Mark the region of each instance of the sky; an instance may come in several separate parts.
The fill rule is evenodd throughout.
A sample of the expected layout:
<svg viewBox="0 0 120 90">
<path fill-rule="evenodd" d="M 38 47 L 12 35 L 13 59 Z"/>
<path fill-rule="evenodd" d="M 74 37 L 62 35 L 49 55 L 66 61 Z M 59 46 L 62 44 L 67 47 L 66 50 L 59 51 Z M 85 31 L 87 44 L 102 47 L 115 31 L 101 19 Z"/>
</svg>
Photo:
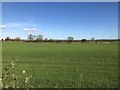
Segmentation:
<svg viewBox="0 0 120 90">
<path fill-rule="evenodd" d="M 34 35 L 38 35 L 40 34 L 44 36 L 44 38 L 53 39 L 68 39 L 66 38 L 70 36 L 75 38 L 73 39 L 91 39 L 92 36 L 96 39 L 114 39 L 118 38 L 118 3 L 116 2 L 68 2 L 3 2 L 2 5 L 2 38 L 9 36 L 12 38 L 14 38 L 18 36 L 22 38 L 23 39 L 27 39 L 27 36 L 31 33 Z"/>
</svg>

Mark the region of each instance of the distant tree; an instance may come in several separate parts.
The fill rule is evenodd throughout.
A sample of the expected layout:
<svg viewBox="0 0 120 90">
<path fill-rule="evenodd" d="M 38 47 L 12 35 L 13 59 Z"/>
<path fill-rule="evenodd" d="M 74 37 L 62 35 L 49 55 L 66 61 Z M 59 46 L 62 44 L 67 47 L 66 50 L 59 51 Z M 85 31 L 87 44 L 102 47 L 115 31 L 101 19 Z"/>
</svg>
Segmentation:
<svg viewBox="0 0 120 90">
<path fill-rule="evenodd" d="M 94 41 L 96 39 L 93 37 L 92 36 L 91 41 Z"/>
<path fill-rule="evenodd" d="M 4 39 L 0 39 L 3 41 L 4 41 Z"/>
<path fill-rule="evenodd" d="M 11 39 L 9 36 L 5 38 L 5 41 L 10 41 Z"/>
<path fill-rule="evenodd" d="M 28 40 L 33 41 L 35 38 L 35 36 L 31 34 L 28 35 Z"/>
<path fill-rule="evenodd" d="M 72 37 L 68 37 L 67 40 L 69 43 L 73 43 L 71 42 L 75 39 Z"/>
<path fill-rule="evenodd" d="M 13 37 L 10 41 L 14 41 Z"/>
<path fill-rule="evenodd" d="M 45 37 L 44 42 L 48 42 L 48 38 L 46 38 Z"/>
<path fill-rule="evenodd" d="M 49 39 L 49 43 L 50 42 L 54 43 L 54 39 Z"/>
<path fill-rule="evenodd" d="M 16 41 L 20 41 L 20 37 L 17 37 L 13 39 Z"/>
<path fill-rule="evenodd" d="M 49 40 L 47 39 L 49 38 L 45 38 L 45 41 Z"/>
<path fill-rule="evenodd" d="M 86 39 L 82 39 L 81 41 L 82 43 L 86 42 Z"/>
<path fill-rule="evenodd" d="M 37 35 L 36 37 L 36 41 L 42 41 L 43 40 L 43 36 L 41 35 Z"/>
</svg>

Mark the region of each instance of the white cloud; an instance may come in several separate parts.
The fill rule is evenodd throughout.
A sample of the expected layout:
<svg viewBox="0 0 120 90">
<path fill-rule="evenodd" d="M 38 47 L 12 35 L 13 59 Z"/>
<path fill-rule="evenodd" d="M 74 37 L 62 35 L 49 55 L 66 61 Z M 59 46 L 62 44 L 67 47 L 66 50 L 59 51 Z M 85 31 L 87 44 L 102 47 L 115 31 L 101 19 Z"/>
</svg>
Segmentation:
<svg viewBox="0 0 120 90">
<path fill-rule="evenodd" d="M 15 27 L 17 31 L 18 28 L 22 30 L 22 29 L 26 31 L 37 31 L 39 27 L 36 23 L 24 22 L 12 22 L 4 24 L 7 26 L 1 26 L 0 28 L 2 28 L 6 27 L 6 29 L 10 28 L 8 29 L 12 28 L 15 29 Z"/>
<path fill-rule="evenodd" d="M 4 24 L 7 26 L 5 27 L 14 28 L 16 28 L 14 27 L 18 28 L 31 27 L 36 27 L 38 26 L 34 23 L 26 22 L 12 22 Z"/>
<path fill-rule="evenodd" d="M 23 28 L 23 30 L 28 31 L 37 31 L 37 29 L 35 28 Z"/>
<path fill-rule="evenodd" d="M 14 22 L 10 22 L 12 23 L 7 23 L 6 26 L 11 28 L 12 27 L 23 27 L 23 24 L 22 23 Z"/>
<path fill-rule="evenodd" d="M 27 21 L 18 22 L 20 21 L 12 22 L 5 23 L 7 29 L 8 28 L 22 28 L 20 29 L 27 27 L 31 27 L 26 30 L 28 30 L 32 28 L 34 32 L 36 29 L 35 30 L 36 26 L 38 29 L 38 25 L 34 22 L 33 23 L 34 18 L 30 17 L 29 16 Z"/>
<path fill-rule="evenodd" d="M 24 28 L 23 30 L 27 31 L 31 30 L 29 28 Z"/>
<path fill-rule="evenodd" d="M 0 29 L 3 29 L 7 26 L 4 25 L 0 25 Z"/>
</svg>

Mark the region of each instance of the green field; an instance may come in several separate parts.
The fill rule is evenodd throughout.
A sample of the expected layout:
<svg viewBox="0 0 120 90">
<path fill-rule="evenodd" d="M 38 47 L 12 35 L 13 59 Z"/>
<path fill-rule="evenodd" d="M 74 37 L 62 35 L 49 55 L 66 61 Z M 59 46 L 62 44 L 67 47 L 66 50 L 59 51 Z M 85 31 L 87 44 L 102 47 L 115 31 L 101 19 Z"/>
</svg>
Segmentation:
<svg viewBox="0 0 120 90">
<path fill-rule="evenodd" d="M 118 81 L 118 47 L 117 43 L 74 43 L 70 44 L 66 43 L 38 43 L 12 42 L 4 42 L 2 43 L 3 55 L 3 62 L 2 60 L 3 65 L 3 69 L 8 66 L 8 65 L 12 59 L 13 58 L 17 58 L 16 63 L 15 69 L 11 72 L 15 74 L 21 73 L 24 69 L 29 75 L 33 75 L 32 76 L 30 83 L 36 87 L 41 87 L 39 88 L 48 87 L 66 87 L 71 88 L 69 87 L 87 88 L 85 87 L 90 88 L 90 87 L 95 88 L 99 87 L 112 88 L 117 87 Z"/>
</svg>

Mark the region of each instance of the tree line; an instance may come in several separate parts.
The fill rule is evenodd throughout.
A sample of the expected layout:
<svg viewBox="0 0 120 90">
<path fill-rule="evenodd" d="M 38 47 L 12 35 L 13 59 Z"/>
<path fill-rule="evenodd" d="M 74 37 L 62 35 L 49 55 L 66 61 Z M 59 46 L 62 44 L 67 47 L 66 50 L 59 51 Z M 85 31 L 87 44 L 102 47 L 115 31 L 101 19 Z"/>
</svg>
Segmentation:
<svg viewBox="0 0 120 90">
<path fill-rule="evenodd" d="M 80 40 L 75 40 L 73 39 L 75 38 L 70 36 L 65 39 L 67 40 L 59 40 L 53 39 L 43 38 L 43 34 L 42 36 L 41 34 L 37 35 L 30 34 L 28 35 L 26 40 L 21 39 L 20 37 L 10 38 L 9 36 L 4 39 L 1 40 L 4 41 L 18 41 L 31 42 L 59 42 L 57 43 L 62 42 L 66 42 L 70 43 L 75 42 L 81 42 L 79 41 L 84 42 L 88 40 L 84 39 Z"/>
<path fill-rule="evenodd" d="M 65 39 L 67 40 L 59 40 L 53 39 L 43 38 L 43 36 L 41 34 L 37 35 L 30 34 L 28 35 L 26 40 L 21 39 L 20 37 L 10 38 L 9 36 L 4 39 L 1 40 L 4 41 L 16 41 L 20 42 L 18 41 L 29 42 L 58 42 L 56 43 L 65 42 L 71 43 L 74 42 L 82 42 L 80 43 L 89 42 L 96 42 L 94 43 L 101 42 L 106 42 L 119 41 L 116 39 L 113 40 L 109 39 L 105 39 L 95 40 L 95 39 L 93 36 L 90 40 L 84 39 L 79 40 L 75 40 L 73 39 L 75 38 L 70 36 Z"/>
</svg>

